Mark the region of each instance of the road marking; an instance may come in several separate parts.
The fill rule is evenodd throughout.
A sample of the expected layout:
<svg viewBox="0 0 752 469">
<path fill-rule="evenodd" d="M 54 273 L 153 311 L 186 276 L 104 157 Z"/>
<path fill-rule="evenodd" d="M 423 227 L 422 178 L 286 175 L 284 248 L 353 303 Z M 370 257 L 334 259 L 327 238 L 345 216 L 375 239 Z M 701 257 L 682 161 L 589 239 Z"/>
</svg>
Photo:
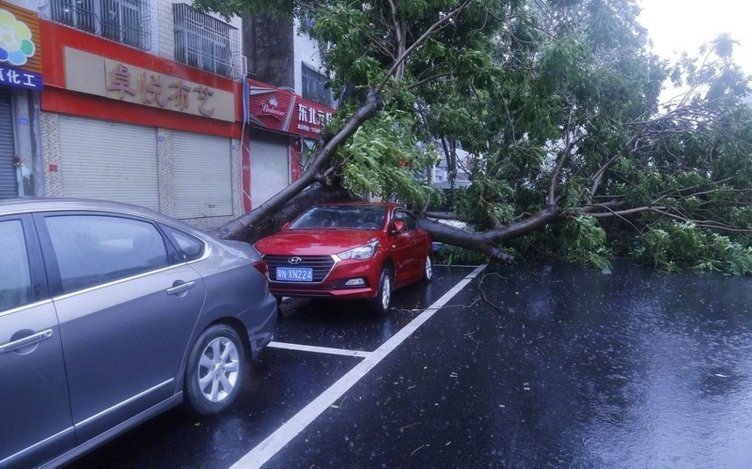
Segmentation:
<svg viewBox="0 0 752 469">
<path fill-rule="evenodd" d="M 369 355 L 330 387 L 239 460 L 230 467 L 233 469 L 259 468 L 267 462 L 320 415 L 339 399 L 356 383 L 419 328 L 460 291 L 487 266 L 484 264 L 476 268 L 462 280 L 414 319 Z"/>
<path fill-rule="evenodd" d="M 268 347 L 289 350 L 311 352 L 317 353 L 339 355 L 365 358 L 369 356 L 372 352 L 353 350 L 339 349 L 305 345 L 273 341 L 268 344 Z"/>
</svg>

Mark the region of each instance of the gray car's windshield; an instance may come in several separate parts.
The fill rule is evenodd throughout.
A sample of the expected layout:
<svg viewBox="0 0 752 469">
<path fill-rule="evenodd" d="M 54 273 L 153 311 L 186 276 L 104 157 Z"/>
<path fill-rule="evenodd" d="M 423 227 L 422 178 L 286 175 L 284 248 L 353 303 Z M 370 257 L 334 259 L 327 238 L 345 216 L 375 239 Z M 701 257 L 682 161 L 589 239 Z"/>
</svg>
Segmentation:
<svg viewBox="0 0 752 469">
<path fill-rule="evenodd" d="M 375 206 L 367 205 L 348 205 L 344 206 L 320 206 L 312 208 L 291 224 L 289 229 L 308 229 L 331 228 L 361 229 L 370 230 L 381 229 L 384 224 L 386 212 L 386 206 L 379 205 Z"/>
</svg>

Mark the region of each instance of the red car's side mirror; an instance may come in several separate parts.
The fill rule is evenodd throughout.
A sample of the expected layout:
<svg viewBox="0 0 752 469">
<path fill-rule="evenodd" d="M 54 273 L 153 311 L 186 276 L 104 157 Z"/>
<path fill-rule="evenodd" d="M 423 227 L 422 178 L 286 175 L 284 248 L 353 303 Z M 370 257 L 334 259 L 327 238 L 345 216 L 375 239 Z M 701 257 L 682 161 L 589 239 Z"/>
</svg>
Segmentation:
<svg viewBox="0 0 752 469">
<path fill-rule="evenodd" d="M 398 234 L 406 231 L 407 227 L 405 222 L 401 220 L 396 220 L 392 222 L 392 232 Z"/>
<path fill-rule="evenodd" d="M 285 222 L 281 229 L 282 230 L 283 230 L 287 229 L 290 224 L 290 222 Z"/>
</svg>

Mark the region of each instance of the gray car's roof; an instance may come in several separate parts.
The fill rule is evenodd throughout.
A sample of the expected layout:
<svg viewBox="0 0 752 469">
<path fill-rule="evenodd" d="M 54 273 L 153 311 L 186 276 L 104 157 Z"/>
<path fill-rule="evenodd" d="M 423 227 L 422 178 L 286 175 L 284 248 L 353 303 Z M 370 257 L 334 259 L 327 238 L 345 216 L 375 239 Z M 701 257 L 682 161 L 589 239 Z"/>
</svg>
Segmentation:
<svg viewBox="0 0 752 469">
<path fill-rule="evenodd" d="M 170 217 L 140 206 L 110 201 L 78 198 L 56 198 L 31 197 L 27 198 L 4 199 L 0 201 L 0 216 L 10 214 L 49 211 L 95 211 L 112 212 L 143 217 L 186 228 L 196 231 L 201 231 L 196 228 Z"/>
<path fill-rule="evenodd" d="M 0 200 L 0 211 L 3 213 L 10 213 L 34 211 L 79 210 L 110 210 L 119 212 L 136 213 L 146 216 L 153 216 L 159 214 L 143 207 L 116 202 L 100 200 L 77 198 L 45 198 L 31 197 L 29 198 L 21 198 Z"/>
</svg>

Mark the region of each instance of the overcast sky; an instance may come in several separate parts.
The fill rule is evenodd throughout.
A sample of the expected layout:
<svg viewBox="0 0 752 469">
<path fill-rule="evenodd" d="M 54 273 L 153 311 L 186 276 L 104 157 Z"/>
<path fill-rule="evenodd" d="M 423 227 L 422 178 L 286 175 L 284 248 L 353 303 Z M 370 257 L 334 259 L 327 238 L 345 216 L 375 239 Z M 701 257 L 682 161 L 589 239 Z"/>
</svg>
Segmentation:
<svg viewBox="0 0 752 469">
<path fill-rule="evenodd" d="M 729 33 L 739 44 L 735 47 L 734 58 L 737 64 L 741 65 L 747 74 L 752 74 L 752 1 L 748 0 L 637 0 L 641 8 L 640 23 L 647 28 L 654 45 L 654 51 L 661 56 L 672 60 L 684 51 L 696 56 L 700 45 L 713 39 L 718 35 L 725 32 Z"/>
</svg>

